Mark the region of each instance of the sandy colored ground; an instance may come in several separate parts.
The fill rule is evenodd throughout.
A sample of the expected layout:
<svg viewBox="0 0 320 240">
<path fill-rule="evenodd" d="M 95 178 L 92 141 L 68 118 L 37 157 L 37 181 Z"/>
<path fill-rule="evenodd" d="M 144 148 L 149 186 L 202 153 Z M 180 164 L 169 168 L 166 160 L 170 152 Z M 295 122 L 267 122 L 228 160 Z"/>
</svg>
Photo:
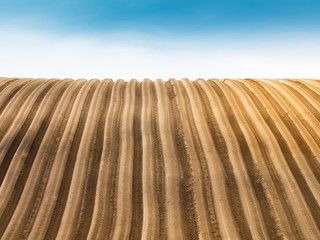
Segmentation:
<svg viewBox="0 0 320 240">
<path fill-rule="evenodd" d="M 320 239 L 320 81 L 309 79 L 265 79 L 181 80 L 130 82 L 106 80 L 28 79 L 0 78 L 0 239 L 59 239 L 63 240 L 74 239 L 229 239 Z"/>
</svg>

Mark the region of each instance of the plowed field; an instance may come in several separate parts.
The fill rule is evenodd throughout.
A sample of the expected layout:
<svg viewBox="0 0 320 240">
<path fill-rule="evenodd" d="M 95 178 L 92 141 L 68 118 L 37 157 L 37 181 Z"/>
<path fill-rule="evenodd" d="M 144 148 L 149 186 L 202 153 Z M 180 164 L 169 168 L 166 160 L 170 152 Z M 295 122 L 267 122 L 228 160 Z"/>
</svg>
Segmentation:
<svg viewBox="0 0 320 240">
<path fill-rule="evenodd" d="M 252 79 L 196 80 L 145 81 L 79 80 L 0 78 L 0 239 L 120 239 L 224 239 L 228 240 L 245 239 L 320 239 L 320 81 L 309 79 Z"/>
</svg>

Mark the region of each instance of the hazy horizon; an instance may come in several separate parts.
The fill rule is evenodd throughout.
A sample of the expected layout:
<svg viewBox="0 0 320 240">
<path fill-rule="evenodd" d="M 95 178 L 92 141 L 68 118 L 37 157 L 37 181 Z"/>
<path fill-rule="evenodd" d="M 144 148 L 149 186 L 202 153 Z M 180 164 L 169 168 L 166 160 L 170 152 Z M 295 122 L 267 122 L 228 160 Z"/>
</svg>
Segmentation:
<svg viewBox="0 0 320 240">
<path fill-rule="evenodd" d="M 320 19 L 318 15 L 320 4 L 316 1 L 233 0 L 227 1 L 137 1 L 133 3 L 129 1 L 73 1 L 65 2 L 60 0 L 50 3 L 35 0 L 25 1 L 7 1 L 0 2 L 0 30 L 2 34 L 0 49 L 2 56 L 0 63 L 0 75 L 6 77 L 91 78 L 136 79 L 141 80 L 145 78 L 157 79 L 180 78 L 187 77 L 192 79 L 201 78 L 263 77 L 268 78 L 319 78 L 318 68 L 320 49 L 319 45 L 320 39 Z"/>
</svg>

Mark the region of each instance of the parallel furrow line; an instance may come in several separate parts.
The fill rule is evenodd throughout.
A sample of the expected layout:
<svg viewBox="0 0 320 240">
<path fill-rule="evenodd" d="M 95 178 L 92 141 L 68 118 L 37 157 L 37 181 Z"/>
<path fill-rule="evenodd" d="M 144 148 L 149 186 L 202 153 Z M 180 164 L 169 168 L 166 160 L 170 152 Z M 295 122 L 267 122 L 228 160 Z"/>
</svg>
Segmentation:
<svg viewBox="0 0 320 240">
<path fill-rule="evenodd" d="M 101 101 L 107 89 L 108 83 L 104 81 L 97 84 L 97 81 L 92 81 L 92 85 L 87 87 L 86 100 L 90 97 L 89 104 L 86 108 L 84 100 L 76 107 L 79 109 L 87 111 L 86 117 L 81 135 L 81 139 L 78 147 L 76 155 L 72 177 L 64 212 L 61 221 L 59 230 L 56 239 L 74 239 L 76 235 L 80 214 L 81 212 L 82 200 L 84 196 L 84 187 L 87 175 L 87 172 L 89 163 L 91 146 L 96 128 L 99 111 L 101 107 Z M 89 90 L 94 91 L 91 98 Z M 85 119 L 80 119 L 77 113 L 77 118 L 82 121 Z"/>
<path fill-rule="evenodd" d="M 52 110 L 52 105 L 54 105 L 59 98 L 60 93 L 66 85 L 66 82 L 61 82 L 61 84 L 57 84 L 48 92 L 43 101 L 39 107 L 39 109 L 35 115 L 29 128 L 15 152 L 13 157 L 11 161 L 1 186 L 0 191 L 2 196 L 11 196 L 11 194 L 14 190 L 17 180 L 24 165 L 29 152 L 31 147 L 34 140 L 38 135 L 38 132 L 43 123 Z M 0 169 L 3 170 L 3 168 Z"/>
<path fill-rule="evenodd" d="M 253 112 L 248 112 L 246 108 L 242 105 L 242 101 L 239 101 L 225 84 L 218 84 L 223 93 L 222 100 L 225 96 L 227 102 L 230 106 L 242 131 L 249 148 L 253 161 L 252 165 L 256 165 L 261 177 L 262 190 L 266 196 L 267 200 L 267 205 L 263 206 L 262 211 L 268 211 L 269 219 L 267 219 L 266 226 L 275 228 L 276 229 L 267 229 L 274 234 L 269 236 L 272 239 L 282 238 L 282 234 L 289 239 L 295 238 L 294 232 L 291 228 L 289 220 L 286 215 L 285 208 L 285 204 L 281 198 L 281 194 L 277 189 L 278 186 L 275 182 L 277 181 L 272 168 L 270 165 L 270 160 L 267 153 L 265 153 L 264 146 L 259 139 L 255 124 L 255 120 L 260 121 L 257 117 L 253 121 L 246 116 L 257 114 Z M 261 192 L 257 191 L 255 192 L 258 194 Z M 272 220 L 276 222 L 272 224 Z M 272 219 L 273 216 L 276 219 Z"/>
<path fill-rule="evenodd" d="M 297 220 L 300 226 L 301 231 L 306 239 L 315 239 L 320 236 L 318 230 L 311 213 L 306 203 L 299 187 L 293 174 L 290 170 L 290 168 L 287 162 L 288 158 L 287 152 L 283 153 L 286 142 L 280 140 L 284 138 L 277 130 L 274 120 L 268 116 L 264 107 L 256 100 L 255 103 L 259 109 L 260 112 L 264 112 L 263 116 L 268 126 L 264 126 L 263 128 L 264 134 L 260 136 L 263 138 L 268 137 L 263 141 L 269 145 L 269 151 L 272 157 L 274 165 L 279 172 L 278 176 L 279 176 L 284 186 L 289 186 L 283 188 L 287 192 L 287 196 L 291 204 L 291 208 L 294 212 Z M 228 81 L 227 83 L 235 90 L 240 98 L 244 98 L 245 94 L 249 94 L 252 99 L 256 99 L 252 92 L 248 90 L 244 92 L 244 90 L 240 90 L 238 86 L 235 82 Z M 262 121 L 261 124 L 265 124 Z M 268 144 L 272 144 L 271 146 Z"/>
<path fill-rule="evenodd" d="M 33 94 L 28 97 L 22 106 L 20 110 L 7 131 L 0 143 L 0 166 L 3 161 L 8 162 L 13 160 L 5 158 L 11 145 L 22 127 L 28 116 L 33 106 L 42 92 L 53 82 L 47 81 L 49 82 L 44 82 L 35 89 Z M 13 180 L 11 176 L 12 172 L 5 174 L 9 177 L 5 178 L 3 183 L 0 189 L 0 216 L 2 215 L 8 202 L 10 197 L 13 190 L 14 185 L 15 181 L 10 181 Z M 12 183 L 8 185 L 13 187 L 12 188 L 7 185 L 8 184 L 7 179 Z M 16 178 L 20 175 L 17 174 L 12 175 Z M 28 126 L 23 133 L 27 132 L 29 126 Z M 25 136 L 22 134 L 21 138 Z M 11 154 L 14 155 L 16 151 Z M 20 174 L 20 171 L 16 172 Z M 16 166 L 10 165 L 14 167 Z M 31 118 L 32 119 L 33 115 Z"/>
<path fill-rule="evenodd" d="M 77 119 L 75 118 L 77 111 L 82 111 L 76 107 L 81 98 L 86 98 L 83 94 L 84 90 L 89 83 L 86 84 L 82 81 L 74 81 L 66 90 L 62 96 L 55 113 L 52 117 L 52 121 L 48 127 L 46 134 L 43 140 L 42 145 L 50 144 L 50 139 L 53 135 L 59 143 L 52 143 L 58 145 L 56 152 L 52 153 L 54 157 L 50 173 L 47 180 L 47 185 L 37 214 L 35 218 L 34 223 L 29 236 L 29 239 L 43 239 L 46 234 L 47 229 L 52 216 L 55 205 L 58 197 L 58 193 L 64 171 L 65 164 L 69 151 L 74 133 L 72 125 L 77 126 Z M 76 96 L 77 97 L 75 105 L 74 103 Z M 81 87 L 82 89 L 78 94 L 78 92 Z M 59 130 L 62 124 L 63 128 Z M 73 110 L 69 109 L 73 106 Z"/>
<path fill-rule="evenodd" d="M 211 182 L 211 188 L 213 193 L 214 205 L 216 212 L 219 225 L 220 234 L 223 239 L 240 239 L 240 237 L 234 221 L 230 206 L 228 201 L 226 181 L 225 177 L 226 177 L 223 166 L 221 162 L 213 141 L 209 133 L 210 133 L 209 129 L 204 118 L 204 111 L 203 107 L 200 102 L 199 96 L 190 81 L 185 80 L 184 78 L 183 83 L 185 88 L 190 99 L 191 107 L 193 115 L 195 120 L 195 124 L 199 135 L 200 140 L 206 159 L 210 178 Z"/>
<path fill-rule="evenodd" d="M 276 127 L 280 132 L 292 155 L 293 160 L 291 165 L 296 165 L 299 170 L 304 177 L 307 184 L 315 198 L 316 199 L 320 199 L 320 185 L 317 180 L 316 176 L 309 166 L 306 158 L 305 153 L 308 148 L 307 144 L 302 141 L 298 142 L 297 140 L 303 140 L 300 133 L 296 128 L 292 121 L 273 98 L 264 88 L 259 89 L 255 91 L 255 95 L 260 99 L 260 101 L 263 105 L 269 114 L 273 119 Z M 261 86 L 267 87 L 268 84 L 261 83 Z M 287 96 L 286 92 L 283 88 L 282 92 Z M 247 85 L 250 89 L 251 85 L 247 82 Z M 269 82 L 270 86 L 272 84 Z M 305 190 L 305 187 L 302 188 Z M 320 173 L 316 173 L 317 175 Z"/>
<path fill-rule="evenodd" d="M 1 95 L 3 91 L 7 88 L 13 85 L 14 85 L 15 82 L 21 82 L 19 81 L 23 82 L 23 79 L 11 78 L 0 78 L 0 93 Z"/>
<path fill-rule="evenodd" d="M 162 145 L 162 149 L 165 173 L 165 188 L 166 210 L 166 222 L 167 238 L 172 239 L 184 239 L 183 229 L 181 215 L 180 205 L 181 201 L 179 192 L 180 184 L 180 174 L 178 160 L 176 154 L 176 149 L 174 148 L 173 133 L 171 118 L 171 114 L 167 90 L 165 84 L 162 80 L 157 80 L 155 83 L 157 96 L 158 100 L 158 111 L 160 136 Z"/>
<path fill-rule="evenodd" d="M 77 233 L 75 239 L 86 239 L 90 228 L 90 223 L 92 219 L 94 205 L 93 205 L 95 197 L 97 180 L 100 162 L 102 152 L 103 142 L 104 128 L 106 117 L 107 111 L 110 103 L 110 99 L 113 83 L 110 78 L 103 81 L 109 81 L 106 91 L 102 95 L 102 105 L 98 113 L 97 126 L 95 132 L 95 134 L 93 138 L 89 164 L 87 172 L 89 172 L 84 186 L 85 190 L 84 197 L 83 196 L 80 218 L 78 222 Z"/>
<path fill-rule="evenodd" d="M 141 239 L 146 240 L 159 238 L 159 209 L 157 196 L 156 177 L 156 168 L 154 146 L 154 142 L 152 134 L 152 111 L 155 104 L 152 94 L 152 82 L 149 80 L 144 80 L 142 84 L 142 102 L 141 123 L 142 145 L 142 187 L 143 211 L 142 234 Z"/>
<path fill-rule="evenodd" d="M 108 233 L 111 223 L 111 218 L 112 214 L 111 209 L 111 192 L 112 180 L 111 176 L 118 153 L 117 152 L 118 125 L 118 121 L 121 108 L 123 91 L 125 85 L 123 81 L 117 81 L 113 86 L 111 96 L 111 100 L 105 122 L 103 146 L 98 176 L 96 193 L 91 224 L 88 235 L 88 239 L 108 239 Z M 109 225 L 109 228 L 105 227 Z"/>
<path fill-rule="evenodd" d="M 23 103 L 28 99 L 32 98 L 32 96 L 37 89 L 45 84 L 46 86 L 45 80 L 41 79 L 37 79 L 26 84 L 21 88 L 19 90 L 13 97 L 4 109 L 1 115 L 0 116 L 0 123 L 1 121 L 0 130 L 0 142 L 8 130 L 8 129 L 12 123 L 17 114 L 21 109 L 21 103 Z"/>
<path fill-rule="evenodd" d="M 187 147 L 188 156 L 190 163 L 189 163 L 192 170 L 192 175 L 193 179 L 192 186 L 192 190 L 194 195 L 194 199 L 193 199 L 196 210 L 197 216 L 196 214 L 199 232 L 199 239 L 210 239 L 213 237 L 211 233 L 209 218 L 207 214 L 206 206 L 204 200 L 204 191 L 203 187 L 204 185 L 201 174 L 201 169 L 200 162 L 196 153 L 193 138 L 186 108 L 185 100 L 181 91 L 181 87 L 176 80 L 171 80 L 174 88 L 181 117 L 182 124 L 185 144 Z"/>
<path fill-rule="evenodd" d="M 276 101 L 280 106 L 287 115 L 283 117 L 283 121 L 287 119 L 286 124 L 298 145 L 301 150 L 305 156 L 306 160 L 310 166 L 311 169 L 319 182 L 320 182 L 320 147 L 317 141 L 317 138 L 314 138 L 316 134 L 314 129 L 307 124 L 305 124 L 307 121 L 299 111 L 298 104 L 292 104 L 282 93 L 286 91 L 280 91 L 270 86 L 269 84 L 261 83 L 269 94 L 273 97 Z M 320 129 L 320 123 L 319 126 Z"/>
<path fill-rule="evenodd" d="M 268 236 L 259 204 L 259 203 L 255 194 L 253 186 L 247 171 L 245 163 L 244 164 L 243 154 L 233 129 L 228 119 L 219 97 L 212 91 L 210 91 L 210 87 L 207 83 L 202 80 L 198 81 L 198 82 L 207 96 L 209 100 L 210 107 L 213 109 L 213 113 L 219 125 L 221 132 L 226 143 L 228 152 L 232 166 L 234 170 L 235 177 L 237 184 L 239 187 L 239 192 L 242 204 L 251 232 L 253 239 L 268 239 Z"/>
<path fill-rule="evenodd" d="M 136 81 L 132 80 L 126 85 L 125 95 L 125 99 L 122 120 L 120 128 L 120 132 L 119 137 L 120 143 L 119 147 L 120 151 L 119 156 L 119 170 L 118 177 L 117 194 L 116 213 L 115 224 L 113 232 L 112 239 L 129 239 L 132 217 L 132 188 L 133 168 L 134 146 L 133 124 L 135 105 L 135 93 Z"/>
<path fill-rule="evenodd" d="M 142 129 L 141 123 L 142 117 L 142 83 L 136 82 L 135 101 L 135 106 L 133 123 L 134 145 L 133 169 L 132 192 L 132 221 L 130 235 L 130 239 L 141 239 L 142 233 L 143 209 L 143 202 L 142 197 L 143 199 L 142 186 L 142 159 L 143 155 L 142 142 Z M 149 161 L 153 161 L 153 159 Z"/>
</svg>

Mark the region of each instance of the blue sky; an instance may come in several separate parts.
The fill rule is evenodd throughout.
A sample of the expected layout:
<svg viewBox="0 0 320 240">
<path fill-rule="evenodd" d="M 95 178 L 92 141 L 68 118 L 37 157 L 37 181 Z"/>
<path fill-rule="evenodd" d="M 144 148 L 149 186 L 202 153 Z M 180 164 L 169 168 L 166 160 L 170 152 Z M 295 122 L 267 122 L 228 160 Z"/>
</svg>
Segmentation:
<svg viewBox="0 0 320 240">
<path fill-rule="evenodd" d="M 47 27 L 59 30 L 72 31 L 97 32 L 121 31 L 162 32 L 183 34 L 202 33 L 213 33 L 225 30 L 234 31 L 290 31 L 297 30 L 319 31 L 320 17 L 320 2 L 316 0 L 213 0 L 209 1 L 199 0 L 138 0 L 134 1 L 126 0 L 74 0 L 66 1 L 60 0 L 52 1 L 30 0 L 0 0 L 0 13 L 3 20 L 16 22 L 23 21 L 27 24 L 31 24 L 41 28 Z"/>
<path fill-rule="evenodd" d="M 0 61 L 0 75 L 5 76 L 46 77 L 100 77 L 127 78 L 210 77 L 320 77 L 317 70 L 319 53 L 320 27 L 320 1 L 312 0 L 228 0 L 201 1 L 187 0 L 138 0 L 134 1 L 124 0 L 73 0 L 69 1 L 11 0 L 0 0 L 0 29 L 3 34 L 0 40 L 0 53 L 3 57 Z M 98 59 L 99 63 L 92 60 Z"/>
</svg>

